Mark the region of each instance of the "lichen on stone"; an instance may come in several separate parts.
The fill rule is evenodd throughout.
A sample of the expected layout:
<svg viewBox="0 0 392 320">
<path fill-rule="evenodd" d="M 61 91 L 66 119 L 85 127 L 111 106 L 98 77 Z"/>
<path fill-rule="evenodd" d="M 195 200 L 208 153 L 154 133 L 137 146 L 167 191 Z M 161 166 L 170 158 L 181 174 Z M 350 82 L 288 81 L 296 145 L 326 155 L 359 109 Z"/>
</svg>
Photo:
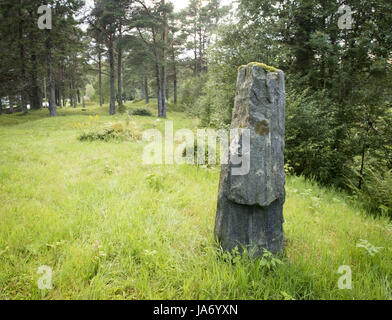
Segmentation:
<svg viewBox="0 0 392 320">
<path fill-rule="evenodd" d="M 239 70 L 245 67 L 252 66 L 252 67 L 255 66 L 261 67 L 263 69 L 267 72 L 275 72 L 279 70 L 274 67 L 270 66 L 269 66 L 263 63 L 256 62 L 252 62 L 247 65 L 243 65 L 239 67 Z"/>
<path fill-rule="evenodd" d="M 238 67 L 238 71 L 239 71 L 243 68 L 247 66 L 245 65 L 240 65 L 242 66 Z"/>
<path fill-rule="evenodd" d="M 262 120 L 262 121 L 257 123 L 255 128 L 255 132 L 259 135 L 263 135 L 261 136 L 268 135 L 270 131 L 269 125 L 269 122 L 266 120 Z"/>
</svg>

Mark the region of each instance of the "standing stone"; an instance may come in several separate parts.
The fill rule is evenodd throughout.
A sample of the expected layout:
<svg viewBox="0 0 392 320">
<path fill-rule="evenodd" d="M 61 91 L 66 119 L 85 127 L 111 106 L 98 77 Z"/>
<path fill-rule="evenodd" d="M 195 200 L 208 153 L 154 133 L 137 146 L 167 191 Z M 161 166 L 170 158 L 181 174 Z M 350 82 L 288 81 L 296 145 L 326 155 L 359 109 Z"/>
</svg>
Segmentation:
<svg viewBox="0 0 392 320">
<path fill-rule="evenodd" d="M 215 229 L 215 236 L 224 250 L 230 251 L 237 247 L 241 253 L 244 247 L 252 251 L 254 256 L 259 256 L 266 249 L 274 254 L 283 251 L 285 246 L 285 238 L 283 230 L 283 207 L 285 200 L 284 138 L 285 130 L 285 89 L 284 72 L 257 62 L 240 68 L 238 74 L 237 89 L 231 129 L 240 129 L 236 137 L 231 136 L 231 146 L 228 151 L 228 164 L 222 166 Z M 238 174 L 238 165 L 232 160 L 242 154 L 242 163 L 248 157 L 250 161 L 247 170 L 242 174 Z M 248 147 L 246 141 L 250 142 Z"/>
</svg>

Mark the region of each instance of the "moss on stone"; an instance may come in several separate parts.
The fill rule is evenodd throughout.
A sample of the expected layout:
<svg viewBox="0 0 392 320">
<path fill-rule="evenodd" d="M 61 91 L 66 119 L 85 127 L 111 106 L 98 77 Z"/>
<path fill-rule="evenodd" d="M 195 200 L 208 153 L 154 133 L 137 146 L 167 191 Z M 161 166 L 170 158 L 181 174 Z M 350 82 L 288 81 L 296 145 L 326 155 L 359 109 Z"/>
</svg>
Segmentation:
<svg viewBox="0 0 392 320">
<path fill-rule="evenodd" d="M 247 65 L 243 65 L 239 67 L 239 70 L 243 68 L 243 67 L 252 66 L 257 66 L 262 68 L 267 72 L 275 72 L 279 69 L 277 69 L 271 66 L 269 66 L 263 63 L 256 62 L 252 62 Z"/>
<path fill-rule="evenodd" d="M 239 72 L 242 68 L 246 67 L 246 65 L 241 65 L 238 69 Z"/>
</svg>

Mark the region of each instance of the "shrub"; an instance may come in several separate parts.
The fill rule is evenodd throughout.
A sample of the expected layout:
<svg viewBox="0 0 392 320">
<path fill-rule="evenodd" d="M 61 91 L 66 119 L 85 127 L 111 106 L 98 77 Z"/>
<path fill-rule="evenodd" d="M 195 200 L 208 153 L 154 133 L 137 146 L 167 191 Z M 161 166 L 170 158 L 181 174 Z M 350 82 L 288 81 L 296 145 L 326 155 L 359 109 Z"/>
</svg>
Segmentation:
<svg viewBox="0 0 392 320">
<path fill-rule="evenodd" d="M 124 104 L 118 108 L 118 112 L 121 114 L 124 114 L 127 110 L 127 108 Z"/>
<path fill-rule="evenodd" d="M 141 139 L 141 133 L 137 130 L 135 126 L 131 126 L 130 122 L 121 123 L 123 122 L 118 122 L 114 123 L 107 123 L 104 127 L 100 128 L 93 128 L 88 131 L 83 131 L 79 138 L 80 141 L 86 141 L 90 142 L 95 141 L 106 141 L 104 142 L 130 140 L 137 141 Z"/>
<path fill-rule="evenodd" d="M 158 176 L 154 174 L 148 174 L 145 179 L 150 188 L 158 192 L 159 191 L 163 189 L 164 189 L 164 178 L 160 176 Z"/>
<path fill-rule="evenodd" d="M 133 115 L 137 116 L 141 116 L 152 117 L 153 115 L 149 110 L 145 109 L 137 109 L 133 111 L 132 114 Z"/>
<path fill-rule="evenodd" d="M 105 130 L 87 132 L 83 132 L 79 137 L 79 140 L 83 142 L 88 141 L 90 142 L 95 141 L 103 141 L 108 142 L 110 141 L 121 140 L 121 137 L 113 131 L 104 129 Z"/>
<path fill-rule="evenodd" d="M 360 190 L 356 185 L 357 180 L 349 183 L 349 187 L 353 190 L 356 195 L 357 199 L 363 204 L 364 209 L 372 213 L 383 214 L 381 215 L 392 217 L 392 170 L 382 173 L 378 172 L 373 169 L 367 169 L 363 177 L 363 184 Z"/>
<path fill-rule="evenodd" d="M 179 103 L 184 106 L 185 110 L 189 116 L 195 117 L 200 115 L 200 111 L 198 101 L 202 93 L 204 86 L 206 82 L 206 75 L 201 75 L 199 76 L 190 78 L 184 81 L 183 85 L 179 88 Z"/>
<path fill-rule="evenodd" d="M 334 139 L 338 126 L 334 125 L 333 119 L 330 113 L 337 108 L 329 98 L 326 91 L 318 91 L 314 92 L 308 89 L 301 92 L 294 90 L 288 90 L 287 95 L 286 122 L 286 130 L 285 139 L 286 143 L 285 158 L 290 164 L 295 174 L 305 176 L 306 178 L 315 179 L 324 184 L 332 184 L 341 185 L 342 171 L 346 174 L 347 168 L 342 165 L 350 161 L 347 159 L 341 159 L 337 153 L 334 143 Z M 342 164 L 338 167 L 337 163 Z"/>
</svg>

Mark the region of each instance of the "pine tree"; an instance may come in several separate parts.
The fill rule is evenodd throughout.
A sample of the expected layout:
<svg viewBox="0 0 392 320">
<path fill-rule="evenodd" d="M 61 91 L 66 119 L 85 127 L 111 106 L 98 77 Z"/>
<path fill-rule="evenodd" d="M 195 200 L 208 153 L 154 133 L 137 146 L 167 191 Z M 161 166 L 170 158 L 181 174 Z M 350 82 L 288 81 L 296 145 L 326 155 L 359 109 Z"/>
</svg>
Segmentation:
<svg viewBox="0 0 392 320">
<path fill-rule="evenodd" d="M 155 61 L 155 75 L 157 86 L 158 112 L 158 116 L 165 118 L 167 110 L 167 99 L 166 95 L 167 81 L 167 68 L 168 32 L 169 28 L 168 23 L 168 17 L 174 8 L 171 4 L 167 4 L 165 0 L 156 1 L 150 6 L 144 1 L 139 1 L 135 1 L 134 14 L 130 25 L 136 29 L 141 39 L 147 47 L 151 48 Z"/>
</svg>

